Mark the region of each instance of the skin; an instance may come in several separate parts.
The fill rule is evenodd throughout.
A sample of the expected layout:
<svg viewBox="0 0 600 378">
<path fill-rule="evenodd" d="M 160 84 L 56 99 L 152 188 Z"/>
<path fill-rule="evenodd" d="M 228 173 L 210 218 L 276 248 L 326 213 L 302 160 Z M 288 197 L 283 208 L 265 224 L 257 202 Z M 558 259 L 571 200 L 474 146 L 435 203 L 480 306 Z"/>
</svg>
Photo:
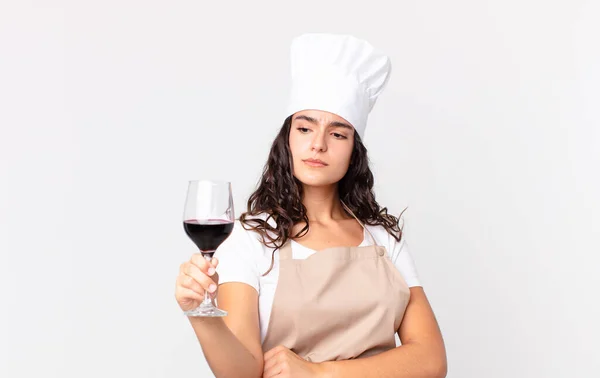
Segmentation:
<svg viewBox="0 0 600 378">
<path fill-rule="evenodd" d="M 220 286 L 218 290 L 219 307 L 229 312 L 229 316 L 222 318 L 189 318 L 207 360 L 216 377 L 278 377 L 282 378 L 327 377 L 380 377 L 441 378 L 446 376 L 447 367 L 444 343 L 435 317 L 422 287 L 412 287 L 410 300 L 400 327 L 397 331 L 403 345 L 372 357 L 353 360 L 318 363 L 308 362 L 281 345 L 263 354 L 260 340 L 258 294 L 254 288 L 243 283 L 230 282 Z M 354 130 L 348 122 L 335 114 L 314 110 L 297 112 L 292 119 L 289 141 L 293 164 L 293 174 L 303 183 L 304 195 L 303 202 L 307 209 L 310 231 L 298 241 L 309 248 L 318 250 L 334 246 L 359 245 L 364 237 L 362 227 L 344 212 L 339 200 L 336 184 L 345 174 L 349 166 L 354 140 L 353 136 Z M 219 262 L 215 259 L 209 264 L 199 253 L 181 265 L 176 287 L 176 298 L 182 310 L 193 309 L 203 300 L 204 290 L 208 290 L 215 295 L 219 279 L 214 270 Z M 306 159 L 320 159 L 327 165 L 316 167 L 306 163 Z M 305 225 L 296 224 L 293 234 Z"/>
<path fill-rule="evenodd" d="M 313 110 L 307 110 L 295 114 L 292 120 L 289 141 L 290 149 L 292 156 L 294 176 L 303 184 L 304 194 L 303 202 L 307 209 L 307 214 L 310 224 L 310 232 L 297 241 L 314 250 L 318 250 L 329 247 L 347 245 L 359 245 L 362 241 L 363 234 L 362 227 L 351 217 L 344 212 L 339 200 L 337 189 L 337 184 L 343 177 L 349 168 L 354 142 L 354 128 L 343 118 L 331 113 Z M 320 159 L 328 165 L 323 167 L 316 167 L 306 164 L 305 159 Z M 299 223 L 294 226 L 292 234 L 304 228 L 304 223 Z"/>
</svg>

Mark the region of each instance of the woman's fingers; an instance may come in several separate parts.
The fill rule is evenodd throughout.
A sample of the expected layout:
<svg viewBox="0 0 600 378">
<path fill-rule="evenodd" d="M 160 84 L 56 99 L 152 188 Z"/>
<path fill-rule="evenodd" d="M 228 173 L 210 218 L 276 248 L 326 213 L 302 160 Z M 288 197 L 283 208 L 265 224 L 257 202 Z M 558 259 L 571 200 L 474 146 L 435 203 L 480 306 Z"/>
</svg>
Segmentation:
<svg viewBox="0 0 600 378">
<path fill-rule="evenodd" d="M 189 301 L 190 300 L 203 301 L 204 297 L 204 295 L 202 295 L 195 291 L 181 286 L 180 286 L 176 288 L 176 300 L 179 302 Z"/>
<path fill-rule="evenodd" d="M 198 267 L 198 265 L 191 263 L 184 263 L 182 266 L 182 270 L 181 274 L 185 276 L 182 280 L 182 284 L 184 287 L 192 289 L 200 292 L 197 287 L 201 287 L 201 292 L 203 295 L 205 290 L 211 293 L 215 292 L 217 288 L 217 283 L 210 277 L 207 274 L 209 264 L 206 261 L 206 265 L 202 267 L 204 270 Z"/>
<path fill-rule="evenodd" d="M 199 253 L 192 255 L 190 263 L 198 267 L 202 272 L 208 276 L 212 276 L 215 272 L 216 265 L 218 265 L 218 261 L 216 258 L 212 258 L 210 262 L 203 256 Z"/>
<path fill-rule="evenodd" d="M 194 254 L 190 260 L 180 265 L 179 273 L 176 280 L 176 285 L 175 296 L 181 308 L 185 311 L 197 307 L 204 299 L 205 292 L 208 292 L 212 298 L 216 298 L 219 277 L 215 270 L 218 263 L 218 259 L 214 258 L 209 262 L 200 254 Z"/>
</svg>

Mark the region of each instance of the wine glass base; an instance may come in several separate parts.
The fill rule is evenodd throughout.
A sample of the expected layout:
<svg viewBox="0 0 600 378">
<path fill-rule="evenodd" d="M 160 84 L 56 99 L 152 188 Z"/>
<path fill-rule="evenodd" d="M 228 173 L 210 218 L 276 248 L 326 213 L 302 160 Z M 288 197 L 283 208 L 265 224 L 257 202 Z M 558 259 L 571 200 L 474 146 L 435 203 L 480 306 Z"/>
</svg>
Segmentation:
<svg viewBox="0 0 600 378">
<path fill-rule="evenodd" d="M 222 317 L 227 316 L 227 312 L 212 306 L 208 307 L 199 306 L 198 308 L 184 312 L 185 316 L 200 317 Z"/>
</svg>

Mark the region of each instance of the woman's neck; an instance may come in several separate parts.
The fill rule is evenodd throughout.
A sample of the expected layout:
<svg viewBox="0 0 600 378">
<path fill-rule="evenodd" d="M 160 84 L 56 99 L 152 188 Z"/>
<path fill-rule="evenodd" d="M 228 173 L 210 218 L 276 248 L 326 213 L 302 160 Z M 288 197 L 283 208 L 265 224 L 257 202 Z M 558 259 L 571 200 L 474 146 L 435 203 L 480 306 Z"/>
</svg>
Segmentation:
<svg viewBox="0 0 600 378">
<path fill-rule="evenodd" d="M 303 203 L 307 210 L 307 215 L 310 223 L 311 222 L 327 224 L 333 221 L 348 219 L 348 217 L 341 204 L 336 186 L 326 187 L 313 187 L 305 186 L 303 189 Z"/>
</svg>

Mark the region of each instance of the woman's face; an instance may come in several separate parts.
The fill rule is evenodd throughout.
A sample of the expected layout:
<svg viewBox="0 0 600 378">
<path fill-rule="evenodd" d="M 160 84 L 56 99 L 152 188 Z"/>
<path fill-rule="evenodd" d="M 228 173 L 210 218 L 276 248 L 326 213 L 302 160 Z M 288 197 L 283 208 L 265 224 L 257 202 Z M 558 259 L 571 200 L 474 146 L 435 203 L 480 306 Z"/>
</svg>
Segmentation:
<svg viewBox="0 0 600 378">
<path fill-rule="evenodd" d="M 314 186 L 324 186 L 334 184 L 343 178 L 347 171 L 349 166 L 354 144 L 354 129 L 345 119 L 329 112 L 314 110 L 304 110 L 294 114 L 292 120 L 289 139 L 289 144 L 293 162 L 293 175 L 305 185 Z"/>
</svg>

